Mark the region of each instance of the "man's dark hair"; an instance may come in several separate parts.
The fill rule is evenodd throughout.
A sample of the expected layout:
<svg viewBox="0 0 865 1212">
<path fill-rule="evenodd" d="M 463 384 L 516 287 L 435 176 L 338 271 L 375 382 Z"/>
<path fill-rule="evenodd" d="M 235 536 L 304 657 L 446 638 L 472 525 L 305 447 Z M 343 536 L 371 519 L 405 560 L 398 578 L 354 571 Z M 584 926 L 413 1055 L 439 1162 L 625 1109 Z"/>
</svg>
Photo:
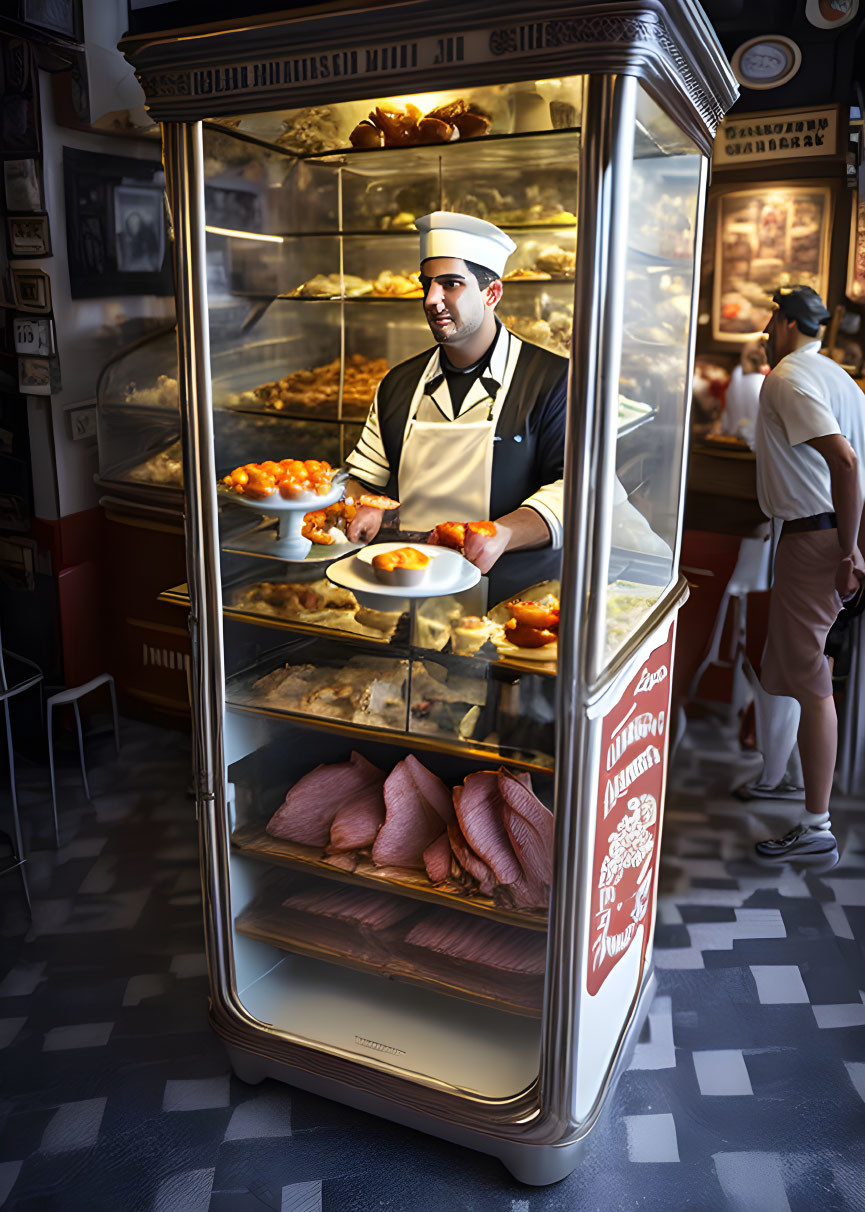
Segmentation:
<svg viewBox="0 0 865 1212">
<path fill-rule="evenodd" d="M 495 281 L 499 279 L 500 275 L 490 270 L 471 261 L 465 260 L 465 263 L 468 269 L 477 280 L 481 290 L 485 289 Z"/>
</svg>

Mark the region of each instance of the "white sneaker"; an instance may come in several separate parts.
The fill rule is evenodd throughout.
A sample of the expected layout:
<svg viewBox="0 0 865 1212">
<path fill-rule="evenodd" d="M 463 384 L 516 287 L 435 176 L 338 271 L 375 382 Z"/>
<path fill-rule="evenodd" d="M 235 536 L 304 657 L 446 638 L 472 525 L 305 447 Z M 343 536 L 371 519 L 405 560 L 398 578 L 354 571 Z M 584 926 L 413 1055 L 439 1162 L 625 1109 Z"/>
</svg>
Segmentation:
<svg viewBox="0 0 865 1212">
<path fill-rule="evenodd" d="M 804 788 L 783 778 L 779 783 L 773 786 L 759 783 L 746 783 L 733 790 L 731 794 L 737 799 L 747 802 L 753 799 L 783 799 L 804 802 L 805 798 Z"/>
<path fill-rule="evenodd" d="M 799 823 L 780 838 L 763 841 L 756 844 L 754 848 L 756 861 L 763 864 L 770 865 L 787 862 L 822 863 L 834 855 L 836 862 L 838 857 L 837 842 L 828 822 L 818 825 Z"/>
</svg>

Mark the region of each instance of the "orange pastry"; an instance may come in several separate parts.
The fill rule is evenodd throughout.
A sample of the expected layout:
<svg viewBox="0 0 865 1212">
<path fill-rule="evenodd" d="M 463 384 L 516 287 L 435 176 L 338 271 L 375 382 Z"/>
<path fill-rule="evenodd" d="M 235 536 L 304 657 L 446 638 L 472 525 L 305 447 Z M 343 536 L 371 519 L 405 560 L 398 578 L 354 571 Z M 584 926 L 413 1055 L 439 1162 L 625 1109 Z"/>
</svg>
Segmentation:
<svg viewBox="0 0 865 1212">
<path fill-rule="evenodd" d="M 514 646 L 529 648 L 538 648 L 557 642 L 557 634 L 550 630 L 531 627 L 518 623 L 516 619 L 512 618 L 505 625 L 505 636 Z"/>
</svg>

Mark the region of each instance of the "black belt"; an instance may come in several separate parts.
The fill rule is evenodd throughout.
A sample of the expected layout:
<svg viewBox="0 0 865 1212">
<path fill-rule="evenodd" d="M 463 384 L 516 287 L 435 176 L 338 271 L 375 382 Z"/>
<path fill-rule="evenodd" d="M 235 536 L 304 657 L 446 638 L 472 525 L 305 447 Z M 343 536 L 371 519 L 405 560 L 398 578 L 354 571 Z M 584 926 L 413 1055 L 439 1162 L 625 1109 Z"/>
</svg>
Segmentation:
<svg viewBox="0 0 865 1212">
<path fill-rule="evenodd" d="M 782 536 L 786 534 L 828 530 L 837 528 L 837 520 L 835 512 L 824 512 L 824 513 L 796 519 L 784 521 L 781 532 Z"/>
</svg>

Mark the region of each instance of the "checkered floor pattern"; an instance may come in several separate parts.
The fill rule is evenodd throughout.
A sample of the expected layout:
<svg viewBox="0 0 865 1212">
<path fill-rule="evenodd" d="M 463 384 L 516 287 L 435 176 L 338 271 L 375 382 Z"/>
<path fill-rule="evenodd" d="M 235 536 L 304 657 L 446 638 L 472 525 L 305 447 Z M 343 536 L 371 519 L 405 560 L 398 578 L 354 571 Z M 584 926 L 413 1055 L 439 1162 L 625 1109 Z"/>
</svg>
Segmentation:
<svg viewBox="0 0 865 1212">
<path fill-rule="evenodd" d="M 20 772 L 34 902 L 32 924 L 24 916 L 16 876 L 0 881 L 0 1204 L 14 1212 L 462 1212 L 679 1212 L 863 1212 L 865 1203 L 865 804 L 842 800 L 832 806 L 842 860 L 831 872 L 761 871 L 746 860 L 752 840 L 778 833 L 790 805 L 742 805 L 727 794 L 749 771 L 735 744 L 712 721 L 692 726 L 679 749 L 668 807 L 656 943 L 659 991 L 641 1040 L 576 1174 L 553 1188 L 531 1189 L 516 1184 L 496 1162 L 272 1082 L 251 1089 L 231 1075 L 221 1044 L 208 1028 L 197 862 L 187 740 L 176 733 L 126 721 L 120 758 L 106 741 L 90 745 L 94 802 L 85 802 L 73 763 L 61 772 L 62 850 L 51 845 L 48 774 L 37 766 Z"/>
</svg>

